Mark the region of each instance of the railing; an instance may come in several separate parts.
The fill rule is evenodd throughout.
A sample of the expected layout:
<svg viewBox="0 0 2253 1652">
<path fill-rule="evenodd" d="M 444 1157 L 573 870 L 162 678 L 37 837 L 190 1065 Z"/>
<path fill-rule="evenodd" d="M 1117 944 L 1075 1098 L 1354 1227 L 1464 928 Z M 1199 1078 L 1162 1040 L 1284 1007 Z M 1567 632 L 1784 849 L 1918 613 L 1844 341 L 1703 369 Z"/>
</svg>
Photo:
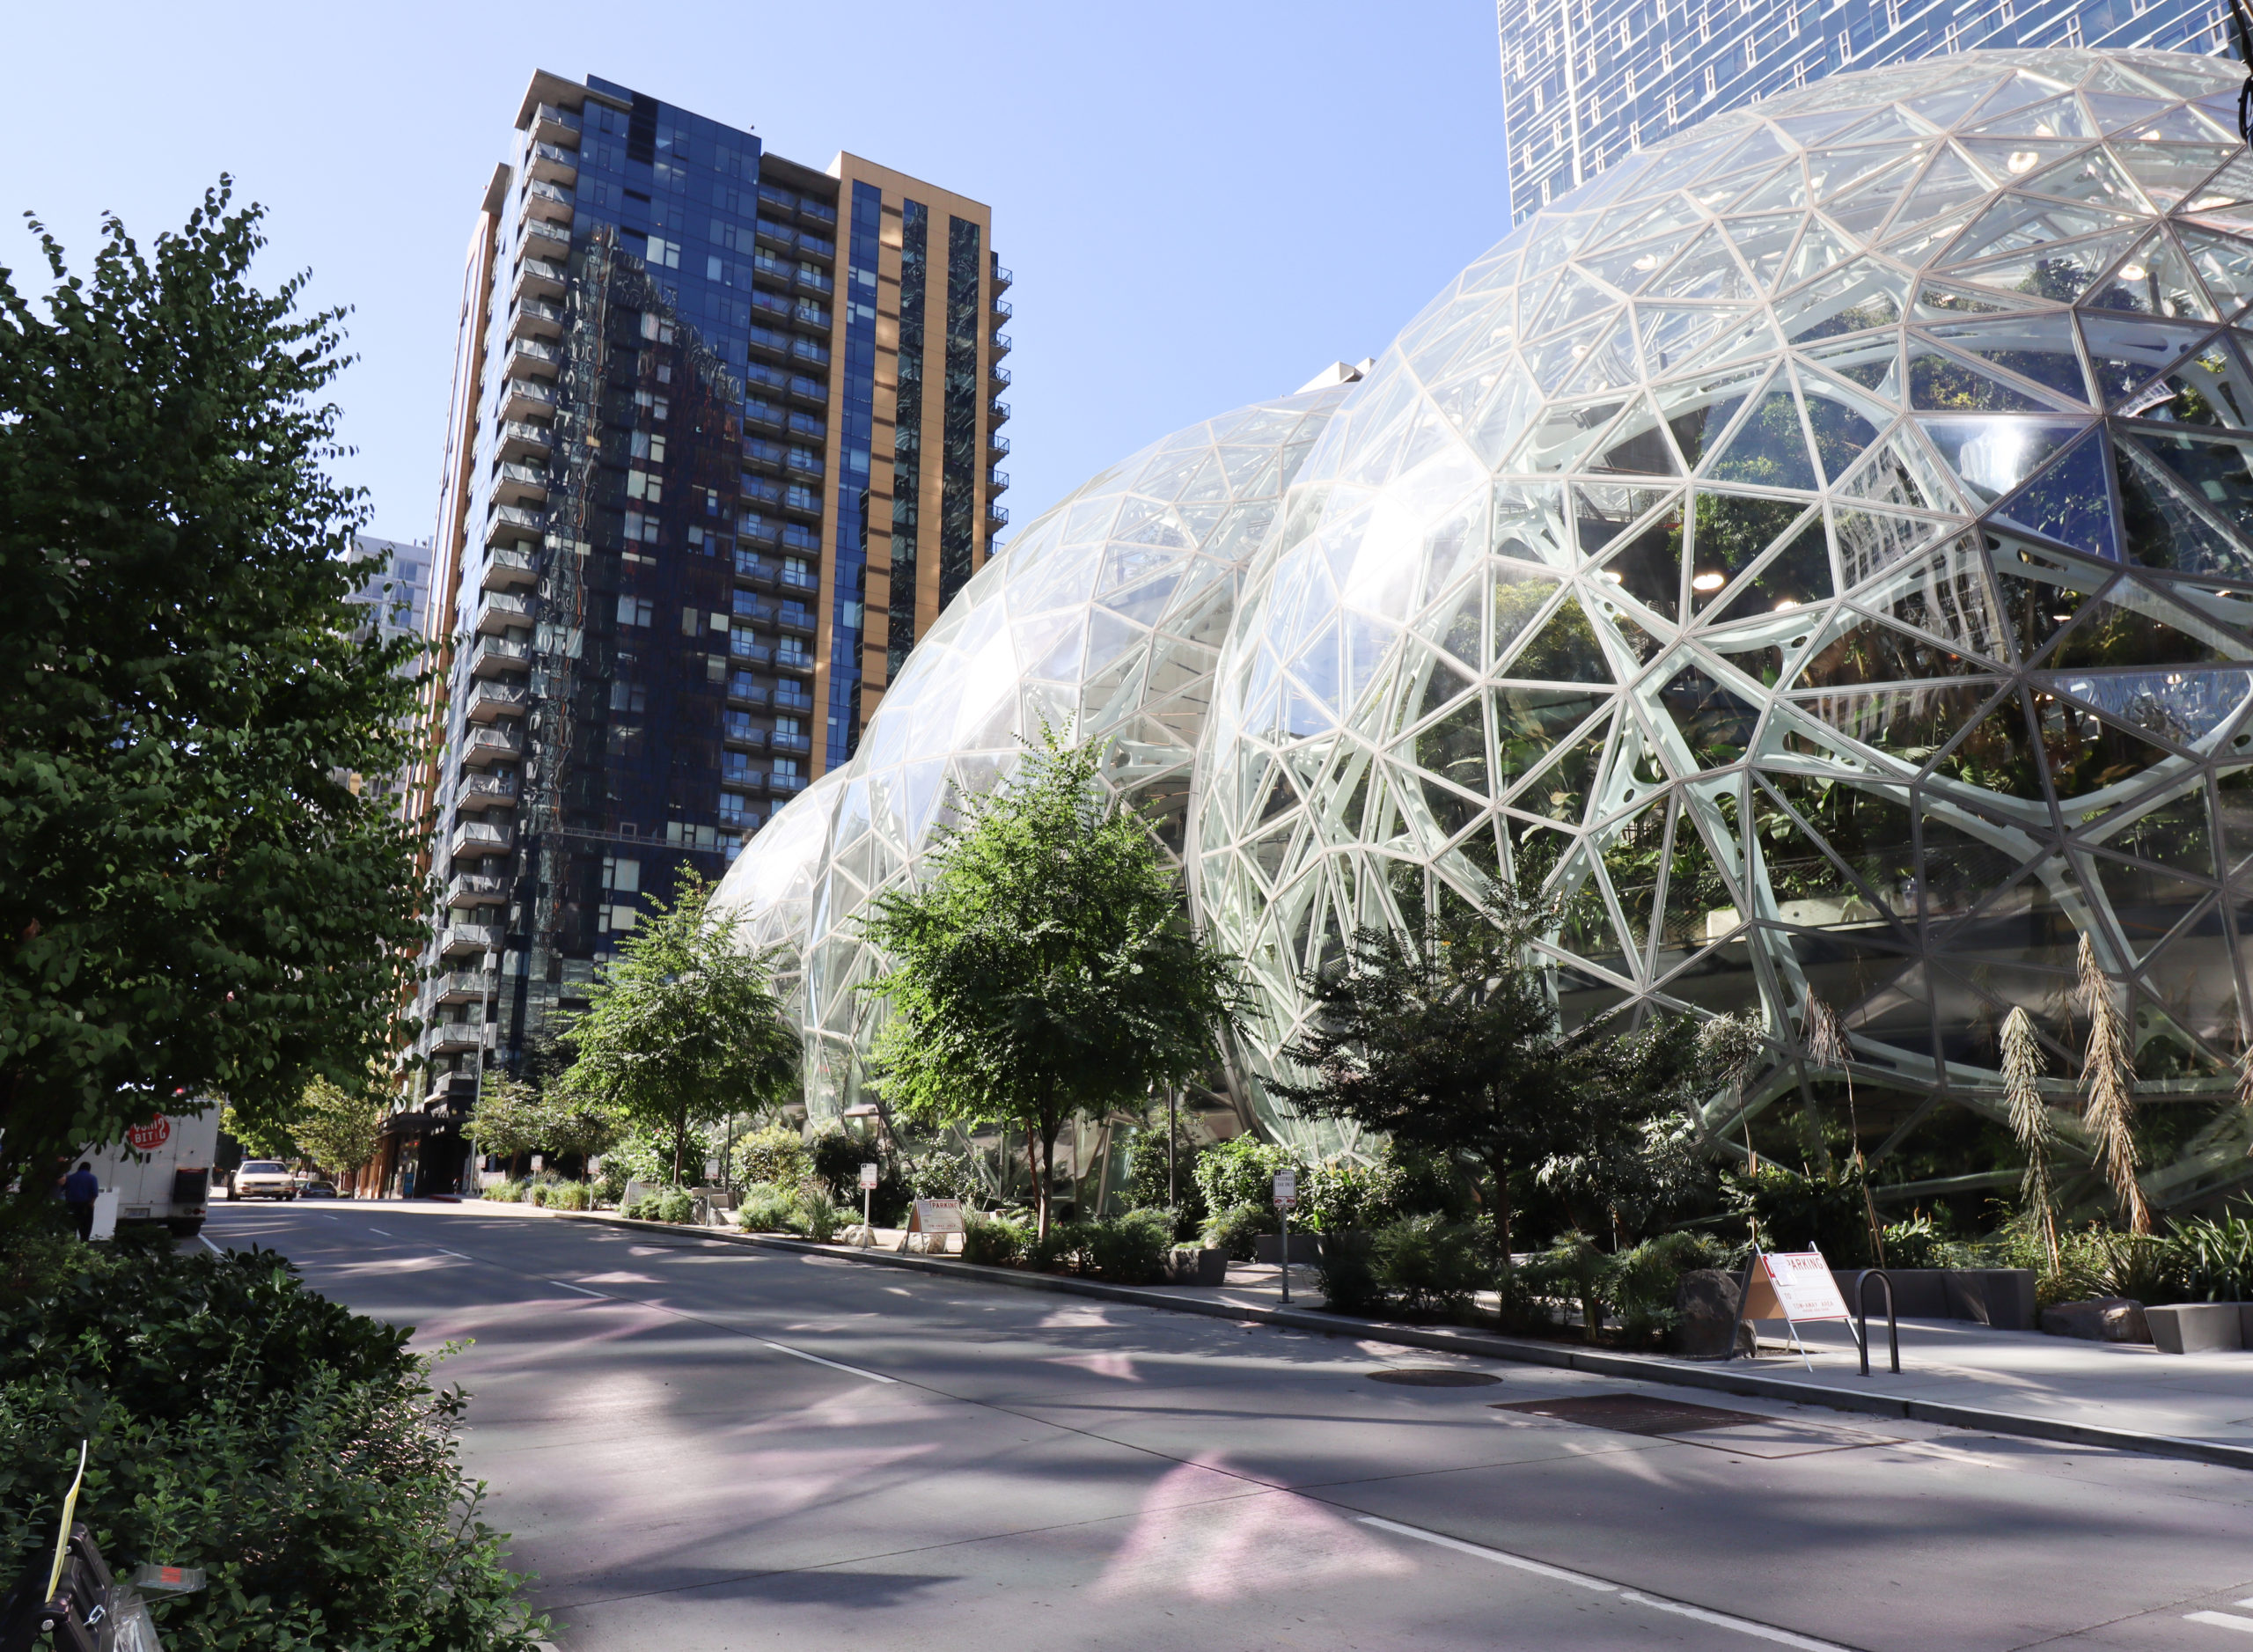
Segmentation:
<svg viewBox="0 0 2253 1652">
<path fill-rule="evenodd" d="M 574 134 L 582 131 L 581 119 L 578 115 L 546 103 L 536 104 L 533 126 L 547 125 L 557 126 Z"/>
<path fill-rule="evenodd" d="M 431 978 L 434 998 L 472 996 L 483 997 L 489 995 L 497 989 L 497 978 L 493 974 L 477 971 L 449 971 Z"/>
<path fill-rule="evenodd" d="M 465 873 L 453 877 L 447 889 L 447 905 L 451 907 L 466 907 L 481 904 L 492 904 L 506 899 L 507 880 L 502 877 L 482 874 Z"/>
<path fill-rule="evenodd" d="M 512 732 L 489 728 L 477 728 L 468 731 L 462 744 L 463 761 L 473 766 L 503 759 L 512 760 L 521 755 L 522 744 Z"/>
<path fill-rule="evenodd" d="M 555 391 L 532 379 L 511 377 L 505 380 L 505 400 L 525 400 L 553 407 L 557 400 Z"/>
<path fill-rule="evenodd" d="M 997 468 L 989 469 L 988 477 L 989 489 L 994 492 L 1006 491 L 1010 485 L 1009 474 Z"/>
<path fill-rule="evenodd" d="M 798 686 L 789 684 L 779 684 L 774 691 L 773 703 L 779 709 L 802 711 L 811 711 L 814 702 L 810 693 Z"/>
<path fill-rule="evenodd" d="M 509 420 L 503 422 L 501 429 L 504 439 L 517 441 L 547 451 L 552 451 L 554 444 L 554 433 L 548 428 L 517 420 Z"/>
<path fill-rule="evenodd" d="M 524 487 L 539 489 L 544 494 L 550 483 L 547 472 L 517 461 L 503 461 L 499 467 L 500 475 Z"/>
<path fill-rule="evenodd" d="M 561 351 L 556 347 L 537 339 L 526 337 L 515 337 L 510 340 L 510 358 L 527 357 L 547 364 L 560 364 Z"/>
<path fill-rule="evenodd" d="M 538 535 L 545 532 L 546 513 L 517 505 L 495 505 L 488 521 L 487 538 L 488 544 L 508 531 Z"/>
<path fill-rule="evenodd" d="M 987 518 L 989 529 L 997 529 L 1007 525 L 1009 519 L 1009 514 L 1006 507 L 989 502 L 987 510 Z"/>
<path fill-rule="evenodd" d="M 537 199 L 554 202 L 568 208 L 575 205 L 575 191 L 569 187 L 549 180 L 535 178 L 528 178 L 521 192 L 529 199 Z"/>
<path fill-rule="evenodd" d="M 797 287 L 826 294 L 833 292 L 834 283 L 833 278 L 820 272 L 800 268 L 794 273 L 794 283 Z"/>
<path fill-rule="evenodd" d="M 1012 375 L 1009 368 L 998 363 L 989 362 L 988 375 L 989 382 L 998 386 L 1008 386 L 1012 381 Z"/>
<path fill-rule="evenodd" d="M 806 776 L 792 774 L 789 775 L 775 773 L 768 775 L 768 787 L 771 792 L 784 794 L 795 793 L 803 790 L 808 783 Z"/>
<path fill-rule="evenodd" d="M 815 629 L 816 619 L 811 611 L 796 603 L 784 603 L 776 609 L 773 621 L 779 628 L 798 632 L 804 635 L 811 635 Z"/>
<path fill-rule="evenodd" d="M 528 670 L 532 651 L 530 644 L 498 637 L 485 637 L 481 640 L 471 655 L 470 668 L 473 677 L 505 672 L 520 672 Z"/>
<path fill-rule="evenodd" d="M 514 316 L 518 319 L 528 317 L 554 324 L 560 328 L 563 319 L 563 312 L 561 307 L 542 298 L 526 295 L 515 299 Z"/>
<path fill-rule="evenodd" d="M 510 828 L 477 822 L 466 822 L 458 826 L 449 843 L 449 854 L 456 855 L 467 852 L 482 854 L 506 852 L 510 843 Z"/>
<path fill-rule="evenodd" d="M 488 805 L 497 803 L 513 804 L 518 797 L 518 785 L 515 777 L 472 773 L 463 776 L 456 793 L 457 804 L 473 803 Z"/>
<path fill-rule="evenodd" d="M 1013 284 L 1013 274 L 1009 268 L 995 262 L 991 268 L 992 283 L 997 292 Z"/>
<path fill-rule="evenodd" d="M 569 275 L 566 267 L 528 253 L 519 260 L 514 277 L 514 290 L 520 292 L 531 279 L 544 281 L 560 289 L 568 287 Z"/>
<path fill-rule="evenodd" d="M 534 157 L 576 171 L 579 163 L 578 152 L 545 142 L 536 140 L 533 145 Z"/>
<path fill-rule="evenodd" d="M 1013 348 L 1013 341 L 1009 334 L 995 332 L 990 336 L 990 354 L 996 358 L 1009 352 Z"/>
<path fill-rule="evenodd" d="M 810 738 L 806 735 L 775 731 L 769 736 L 768 744 L 774 752 L 809 754 L 811 746 Z"/>
<path fill-rule="evenodd" d="M 490 590 L 510 584 L 530 584 L 535 580 L 537 572 L 533 556 L 530 553 L 514 548 L 495 547 L 481 581 L 486 589 Z"/>
<path fill-rule="evenodd" d="M 488 681 L 477 684 L 473 687 L 467 709 L 471 717 L 484 720 L 497 715 L 521 715 L 528 709 L 530 695 L 527 688 L 521 686 L 509 686 Z"/>
<path fill-rule="evenodd" d="M 988 434 L 987 445 L 989 454 L 998 456 L 1006 455 L 1011 452 L 1010 438 L 998 432 Z"/>
<path fill-rule="evenodd" d="M 481 631 L 484 628 L 482 620 L 484 614 L 505 615 L 523 623 L 529 623 L 535 611 L 534 599 L 525 596 L 505 592 L 491 592 L 485 595 L 481 605 Z"/>
<path fill-rule="evenodd" d="M 818 576 L 811 569 L 793 569 L 786 565 L 782 571 L 780 582 L 783 586 L 811 591 L 818 591 Z"/>
<path fill-rule="evenodd" d="M 998 400 L 989 400 L 988 414 L 990 425 L 998 425 L 1008 422 L 1010 417 L 1009 405 Z"/>
<path fill-rule="evenodd" d="M 997 291 L 992 299 L 989 309 L 992 318 L 997 320 L 1012 319 L 1014 313 L 1013 306 L 1009 301 L 1001 297 Z"/>
<path fill-rule="evenodd" d="M 568 246 L 571 236 L 569 228 L 539 217 L 528 217 L 523 228 L 527 238 L 557 242 Z"/>
</svg>

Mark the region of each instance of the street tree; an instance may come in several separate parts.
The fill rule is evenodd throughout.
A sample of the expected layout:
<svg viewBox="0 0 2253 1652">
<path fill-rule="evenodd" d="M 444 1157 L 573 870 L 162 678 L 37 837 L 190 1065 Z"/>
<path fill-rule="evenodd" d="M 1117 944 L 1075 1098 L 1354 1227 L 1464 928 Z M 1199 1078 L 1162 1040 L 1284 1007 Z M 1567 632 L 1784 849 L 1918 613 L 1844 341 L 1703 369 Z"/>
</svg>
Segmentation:
<svg viewBox="0 0 2253 1652">
<path fill-rule="evenodd" d="M 386 1103 L 384 1095 L 363 1078 L 361 1083 L 348 1089 L 324 1076 L 317 1076 L 305 1086 L 293 1131 L 296 1147 L 302 1155 L 324 1170 L 349 1177 L 376 1157 Z"/>
<path fill-rule="evenodd" d="M 559 1158 L 576 1156 L 583 1162 L 607 1150 L 618 1137 L 617 1121 L 609 1110 L 552 1083 L 544 1088 L 504 1072 L 488 1071 L 484 1078 L 475 1115 L 474 1132 L 479 1150 L 514 1158 L 540 1151 Z"/>
<path fill-rule="evenodd" d="M 42 1192 L 46 1164 L 84 1143 L 114 1142 L 175 1095 L 224 1095 L 239 1127 L 285 1126 L 312 1076 L 353 1088 L 389 1050 L 422 927 L 412 833 L 378 789 L 352 783 L 408 761 L 420 643 L 355 636 L 362 570 L 347 561 L 365 498 L 328 477 L 339 415 L 320 398 L 345 363 L 340 312 L 299 313 L 304 275 L 266 292 L 247 278 L 262 239 L 260 209 L 231 209 L 224 180 L 186 224 L 144 252 L 112 217 L 89 272 L 70 272 L 62 246 L 34 224 L 54 285 L 35 300 L 0 269 L 0 1182 Z"/>
<path fill-rule="evenodd" d="M 1177 876 L 1163 863 L 1146 823 L 1135 811 L 1109 808 L 1097 778 L 1101 750 L 1045 728 L 1013 775 L 987 793 L 955 798 L 960 820 L 935 847 L 921 886 L 885 892 L 864 921 L 865 936 L 890 958 L 890 971 L 868 988 L 890 1007 L 872 1076 L 899 1113 L 926 1126 L 1000 1124 L 1022 1129 L 1042 1234 L 1048 1230 L 1056 1135 L 1075 1111 L 1141 1110 L 1154 1089 L 1183 1082 L 1215 1062 L 1222 1030 L 1236 1023 L 1241 998 L 1234 964 L 1188 924 Z"/>
<path fill-rule="evenodd" d="M 547 1086 L 547 1096 L 598 1112 L 622 1127 L 661 1132 L 671 1141 L 675 1182 L 681 1180 L 693 1133 L 734 1113 L 753 1112 L 782 1100 L 796 1073 L 798 1045 L 782 1017 L 768 958 L 747 951 L 738 912 L 711 907 L 712 885 L 685 871 L 671 903 L 659 900 L 624 937 L 618 956 L 598 972 L 586 1011 L 562 1021 L 561 1036 L 575 1054 L 571 1065 Z"/>
<path fill-rule="evenodd" d="M 1511 1252 L 1514 1178 L 1546 1166 L 1633 1165 L 1657 1136 L 1670 1150 L 1676 1130 L 1647 1131 L 1652 1121 L 1689 1117 L 1701 1086 L 1721 1087 L 1744 1058 L 1743 1037 L 1704 1035 L 1689 1017 L 1659 1017 L 1633 1034 L 1604 1019 L 1565 1030 L 1531 946 L 1557 924 L 1557 906 L 1528 887 L 1490 882 L 1479 901 L 1416 913 L 1415 929 L 1368 927 L 1356 931 L 1341 965 L 1308 973 L 1302 985 L 1316 1010 L 1305 1032 L 1283 1048 L 1283 1056 L 1304 1078 L 1273 1077 L 1268 1089 L 1305 1114 L 1347 1120 L 1403 1143 L 1469 1161 L 1491 1190 L 1491 1236 L 1498 1263 Z"/>
</svg>

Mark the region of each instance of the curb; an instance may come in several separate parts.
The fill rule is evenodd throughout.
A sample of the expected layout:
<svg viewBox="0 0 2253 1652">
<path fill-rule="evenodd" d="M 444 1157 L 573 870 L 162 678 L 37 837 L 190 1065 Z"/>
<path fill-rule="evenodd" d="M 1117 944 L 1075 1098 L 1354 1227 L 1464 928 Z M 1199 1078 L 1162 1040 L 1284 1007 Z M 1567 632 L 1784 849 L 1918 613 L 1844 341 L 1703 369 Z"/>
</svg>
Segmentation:
<svg viewBox="0 0 2253 1652">
<path fill-rule="evenodd" d="M 914 1254 L 854 1249 L 769 1236 L 629 1219 L 608 1214 L 540 1210 L 542 1215 L 810 1255 L 1053 1294 L 1066 1295 L 1427 1349 L 1737 1395 L 1816 1404 L 1832 1409 L 2066 1444 L 2177 1458 L 2253 1472 L 2253 1448 L 2047 1419 L 1872 1391 L 1787 1382 L 1720 1367 L 1689 1366 L 1629 1354 L 1581 1349 L 1477 1332 L 1396 1325 L 1323 1312 L 1231 1303 L 1171 1294 L 1162 1288 L 1128 1287 L 1060 1275 L 1031 1274 Z"/>
</svg>

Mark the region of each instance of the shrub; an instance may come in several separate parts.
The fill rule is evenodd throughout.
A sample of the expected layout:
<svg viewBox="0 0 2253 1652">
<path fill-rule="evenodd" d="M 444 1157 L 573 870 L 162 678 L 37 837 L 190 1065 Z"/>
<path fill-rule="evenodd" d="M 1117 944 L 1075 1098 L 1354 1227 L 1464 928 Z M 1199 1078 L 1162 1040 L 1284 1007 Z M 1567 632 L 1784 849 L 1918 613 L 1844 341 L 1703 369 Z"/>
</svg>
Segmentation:
<svg viewBox="0 0 2253 1652">
<path fill-rule="evenodd" d="M 1680 1319 L 1675 1303 L 1680 1280 L 1690 1270 L 1725 1267 L 1731 1259 L 1728 1246 L 1708 1236 L 1677 1231 L 1654 1237 L 1616 1258 L 1611 1286 L 1611 1301 L 1628 1337 L 1640 1341 L 1672 1328 Z"/>
<path fill-rule="evenodd" d="M 48 1552 L 82 1435 L 92 1443 L 78 1510 L 114 1566 L 156 1560 L 205 1568 L 206 1589 L 152 1605 L 166 1645 L 180 1652 L 274 1652 L 312 1645 L 528 1648 L 547 1629 L 515 1600 L 518 1581 L 499 1563 L 504 1539 L 478 1521 L 481 1493 L 459 1469 L 454 1434 L 464 1398 L 432 1390 L 426 1362 L 405 1350 L 406 1332 L 356 1315 L 304 1289 L 285 1260 L 268 1252 L 228 1256 L 133 1245 L 79 1248 L 10 1267 L 0 1304 L 0 1571 L 20 1577 Z"/>
<path fill-rule="evenodd" d="M 1176 1237 L 1195 1232 L 1211 1212 L 1196 1175 L 1198 1150 L 1185 1131 L 1177 1128 L 1174 1139 L 1172 1194 L 1169 1199 L 1167 1138 L 1162 1119 L 1156 1127 L 1143 1129 L 1134 1136 L 1128 1150 L 1127 1174 L 1123 1192 L 1132 1206 L 1138 1208 L 1171 1208 L 1177 1211 Z"/>
<path fill-rule="evenodd" d="M 1024 1222 L 977 1212 L 965 1212 L 962 1257 L 965 1261 L 986 1266 L 1012 1266 L 1023 1259 L 1031 1241 L 1032 1232 Z"/>
<path fill-rule="evenodd" d="M 1341 1314 L 1366 1315 L 1379 1311 L 1385 1304 L 1385 1295 L 1376 1272 L 1374 1236 L 1365 1230 L 1350 1230 L 1325 1233 L 1321 1259 L 1317 1265 L 1317 1278 L 1327 1307 Z"/>
<path fill-rule="evenodd" d="M 797 1214 L 798 1200 L 792 1191 L 772 1183 L 758 1183 L 743 1189 L 737 1214 L 737 1223 L 746 1231 L 781 1231 L 791 1226 L 791 1218 Z"/>
<path fill-rule="evenodd" d="M 2200 1301 L 2253 1301 L 2253 1222 L 2242 1216 L 2229 1215 L 2219 1222 L 2193 1217 L 2178 1222 L 2171 1244 L 2182 1272 L 2187 1298 Z"/>
<path fill-rule="evenodd" d="M 549 1186 L 545 1201 L 547 1208 L 582 1211 L 591 1208 L 593 1201 L 591 1190 L 584 1183 L 569 1182 Z"/>
<path fill-rule="evenodd" d="M 873 1161 L 882 1164 L 884 1156 L 877 1145 L 850 1133 L 833 1120 L 815 1134 L 808 1147 L 808 1173 L 822 1181 L 833 1198 L 843 1196 L 848 1189 L 857 1190 L 862 1164 Z"/>
<path fill-rule="evenodd" d="M 486 1187 L 482 1195 L 486 1200 L 502 1202 L 521 1202 L 525 1197 L 525 1187 L 523 1184 L 509 1181 L 503 1181 Z"/>
<path fill-rule="evenodd" d="M 1885 1225 L 1882 1230 L 1887 1263 L 1890 1267 L 1913 1269 L 1943 1267 L 1950 1265 L 1948 1241 L 1926 1214 L 1920 1212 L 1908 1219 Z"/>
<path fill-rule="evenodd" d="M 1223 1212 L 1245 1206 L 1263 1214 L 1266 1225 L 1259 1231 L 1277 1231 L 1280 1224 L 1272 1207 L 1273 1175 L 1281 1169 L 1295 1167 L 1296 1162 L 1287 1149 L 1245 1134 L 1207 1148 L 1197 1156 L 1194 1176 L 1208 1211 Z"/>
<path fill-rule="evenodd" d="M 1238 1205 L 1225 1208 L 1207 1221 L 1203 1241 L 1207 1247 L 1222 1249 L 1231 1260 L 1251 1260 L 1256 1253 L 1256 1237 L 1276 1228 L 1272 1210 L 1249 1205 Z"/>
<path fill-rule="evenodd" d="M 623 1198 L 627 1179 L 623 1170 L 605 1163 L 592 1186 L 593 1198 L 598 1202 L 616 1206 Z"/>
<path fill-rule="evenodd" d="M 770 1183 L 788 1186 L 795 1186 L 810 1169 L 810 1159 L 799 1132 L 777 1124 L 744 1136 L 736 1144 L 734 1164 L 738 1180 L 747 1184 Z"/>
<path fill-rule="evenodd" d="M 976 1157 L 965 1151 L 936 1148 L 906 1159 L 900 1167 L 900 1177 L 910 1197 L 927 1200 L 955 1199 L 968 1208 L 983 1190 L 984 1181 Z"/>
<path fill-rule="evenodd" d="M 1527 1287 L 1537 1294 L 1576 1303 L 1582 1310 L 1584 1331 L 1590 1341 L 1598 1338 L 1609 1310 L 1617 1274 L 1617 1259 L 1601 1251 L 1586 1234 L 1573 1230 L 1558 1237 L 1548 1249 L 1530 1259 L 1522 1272 Z"/>
<path fill-rule="evenodd" d="M 1126 1215 L 1089 1224 L 1085 1244 L 1087 1266 L 1097 1277 L 1117 1283 L 1134 1285 L 1153 1283 L 1162 1278 L 1173 1237 L 1176 1219 L 1171 1209 L 1157 1208 L 1129 1212 Z"/>
<path fill-rule="evenodd" d="M 1082 1272 L 1088 1240 L 1088 1223 L 1052 1219 L 1048 1234 L 1044 1237 L 1035 1237 L 1027 1246 L 1025 1265 L 1037 1271 Z"/>
<path fill-rule="evenodd" d="M 1761 1248 L 1772 1251 L 1800 1250 L 1810 1245 L 1820 1250 L 1831 1267 L 1843 1269 L 1870 1266 L 1868 1222 L 1861 1176 L 1851 1164 L 1842 1164 L 1832 1176 L 1810 1177 L 1772 1163 L 1764 1163 L 1757 1171 L 1727 1171 L 1722 1178 L 1728 1203 L 1739 1215 L 1758 1219 Z"/>
<path fill-rule="evenodd" d="M 1332 1159 L 1310 1168 L 1298 1181 L 1299 1204 L 1293 1220 L 1328 1235 L 1352 1230 L 1376 1230 L 1405 1215 L 1398 1202 L 1402 1178 L 1396 1166 L 1384 1163 L 1366 1165 Z"/>
<path fill-rule="evenodd" d="M 656 1199 L 657 1220 L 674 1223 L 686 1223 L 693 1221 L 694 1214 L 694 1198 L 686 1188 L 675 1186 L 664 1189 Z"/>
<path fill-rule="evenodd" d="M 1437 1215 L 1403 1219 L 1374 1236 L 1378 1281 L 1390 1297 L 1411 1313 L 1452 1313 L 1463 1308 L 1485 1281 L 1486 1268 L 1483 1259 L 1485 1240 L 1474 1224 L 1449 1222 Z"/>
<path fill-rule="evenodd" d="M 840 1222 L 840 1214 L 838 1208 L 826 1193 L 809 1191 L 802 1193 L 798 1202 L 799 1224 L 804 1235 L 815 1242 L 826 1243 L 833 1239 Z"/>
</svg>

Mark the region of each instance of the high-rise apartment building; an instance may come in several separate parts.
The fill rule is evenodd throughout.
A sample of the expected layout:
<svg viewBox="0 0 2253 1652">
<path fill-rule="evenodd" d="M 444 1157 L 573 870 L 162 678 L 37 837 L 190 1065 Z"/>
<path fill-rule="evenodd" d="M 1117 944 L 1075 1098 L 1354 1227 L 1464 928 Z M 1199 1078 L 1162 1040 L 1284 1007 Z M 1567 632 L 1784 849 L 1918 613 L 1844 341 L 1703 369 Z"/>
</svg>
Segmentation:
<svg viewBox="0 0 2253 1652">
<path fill-rule="evenodd" d="M 1633 151 L 1711 115 L 1831 73 L 1978 48 L 2057 46 L 2212 52 L 2223 50 L 2226 8 L 2211 0 L 1497 0 L 1513 219 L 1522 219 Z"/>
<path fill-rule="evenodd" d="M 756 136 L 597 77 L 583 84 L 541 72 L 517 111 L 513 149 L 486 189 L 465 272 L 440 503 L 430 635 L 451 647 L 429 707 L 438 758 L 421 779 L 443 893 L 419 1012 L 432 1072 L 421 1179 L 426 1190 L 459 1170 L 457 1120 L 487 1064 L 512 1059 L 557 1007 L 573 1005 L 649 893 L 667 894 L 684 869 L 713 877 L 775 808 L 851 752 L 904 653 L 994 547 L 1002 507 L 1008 272 L 994 255 L 987 207 L 846 152 L 820 170 L 766 152 Z"/>
</svg>

